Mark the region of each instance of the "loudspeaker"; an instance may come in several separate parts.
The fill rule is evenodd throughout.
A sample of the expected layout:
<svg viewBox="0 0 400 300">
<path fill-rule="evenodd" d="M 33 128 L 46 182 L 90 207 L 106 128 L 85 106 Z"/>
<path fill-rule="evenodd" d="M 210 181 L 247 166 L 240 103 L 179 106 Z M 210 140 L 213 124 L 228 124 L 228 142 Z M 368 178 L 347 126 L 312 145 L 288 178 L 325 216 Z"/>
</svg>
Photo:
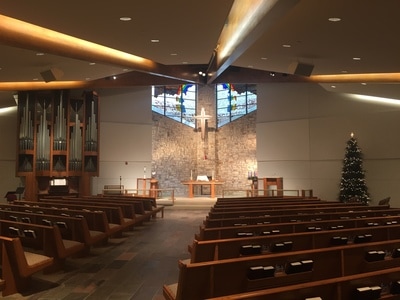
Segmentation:
<svg viewBox="0 0 400 300">
<path fill-rule="evenodd" d="M 307 76 L 307 77 L 311 75 L 312 71 L 313 71 L 314 65 L 302 63 L 293 63 L 290 68 L 292 72 L 294 75 Z"/>
<path fill-rule="evenodd" d="M 42 77 L 45 82 L 49 82 L 53 81 L 58 80 L 62 77 L 63 73 L 60 69 L 55 68 L 51 68 L 51 69 L 40 72 L 40 73 Z"/>
</svg>

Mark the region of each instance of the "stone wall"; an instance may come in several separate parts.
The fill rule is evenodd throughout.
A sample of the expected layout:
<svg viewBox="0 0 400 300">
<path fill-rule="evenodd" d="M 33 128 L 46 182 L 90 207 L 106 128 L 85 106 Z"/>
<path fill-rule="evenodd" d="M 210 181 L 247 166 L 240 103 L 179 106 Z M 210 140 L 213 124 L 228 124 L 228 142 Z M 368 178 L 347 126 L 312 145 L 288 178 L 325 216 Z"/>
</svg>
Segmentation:
<svg viewBox="0 0 400 300">
<path fill-rule="evenodd" d="M 207 115 L 212 115 L 207 122 L 205 136 L 202 140 L 200 128 L 194 129 L 158 114 L 153 113 L 152 152 L 152 171 L 155 171 L 161 189 L 175 188 L 175 196 L 187 196 L 187 186 L 182 185 L 181 181 L 189 180 L 192 173 L 193 179 L 200 175 L 214 176 L 214 178 L 226 182 L 222 187 L 217 187 L 217 196 L 221 195 L 223 189 L 249 189 L 249 183 L 247 176 L 249 170 L 253 171 L 257 169 L 256 154 L 256 111 L 216 130 L 215 86 L 199 86 L 197 113 L 198 115 L 203 107 Z M 200 189 L 196 189 L 195 194 L 201 193 Z"/>
</svg>

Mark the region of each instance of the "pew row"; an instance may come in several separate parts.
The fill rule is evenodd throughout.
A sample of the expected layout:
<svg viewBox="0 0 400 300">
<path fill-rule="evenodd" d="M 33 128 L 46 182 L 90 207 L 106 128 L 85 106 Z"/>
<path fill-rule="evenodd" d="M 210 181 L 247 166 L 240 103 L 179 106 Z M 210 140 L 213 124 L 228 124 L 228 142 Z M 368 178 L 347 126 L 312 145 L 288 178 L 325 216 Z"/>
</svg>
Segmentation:
<svg viewBox="0 0 400 300">
<path fill-rule="evenodd" d="M 233 218 L 211 219 L 208 218 L 203 221 L 203 225 L 208 228 L 222 227 L 227 226 L 238 226 L 255 224 L 270 223 L 296 222 L 307 221 L 331 220 L 344 219 L 349 219 L 378 216 L 389 216 L 400 215 L 400 208 L 388 208 L 390 209 L 375 210 L 343 212 L 321 213 L 294 214 L 282 215 L 277 215 L 273 216 L 269 215 L 241 217 Z"/>
<path fill-rule="evenodd" d="M 372 227 L 339 229 L 334 229 L 323 231 L 318 231 L 312 230 L 308 232 L 280 234 L 268 232 L 261 236 L 254 236 L 238 238 L 224 239 L 201 241 L 194 240 L 190 246 L 191 259 L 191 263 L 233 258 L 237 258 L 250 255 L 260 255 L 264 254 L 288 251 L 297 251 L 331 247 L 337 245 L 350 245 L 354 243 L 359 243 L 367 241 L 375 242 L 393 239 L 400 237 L 400 223 L 391 221 L 389 225 L 375 225 Z"/>
<path fill-rule="evenodd" d="M 263 235 L 269 232 L 270 234 L 279 233 L 294 233 L 310 231 L 330 230 L 344 228 L 355 228 L 380 225 L 386 224 L 387 225 L 395 223 L 400 223 L 400 215 L 394 216 L 362 217 L 357 217 L 353 219 L 321 220 L 275 223 L 266 223 L 251 225 L 230 226 L 224 227 L 207 228 L 203 226 L 199 226 L 199 233 L 195 233 L 195 239 L 200 241 L 205 240 L 223 239 L 247 236 L 256 236 Z"/>
<path fill-rule="evenodd" d="M 133 203 L 124 203 L 113 201 L 104 201 L 86 200 L 79 198 L 65 197 L 67 198 L 62 198 L 51 198 L 39 199 L 39 203 L 49 203 L 70 205 L 87 206 L 107 207 L 111 207 L 120 208 L 121 210 L 122 223 L 130 223 L 129 228 L 133 230 L 133 226 L 140 225 L 145 221 L 150 220 L 150 215 L 140 214 L 135 211 L 135 207 Z"/>
<path fill-rule="evenodd" d="M 352 300 L 382 299 L 389 300 L 399 299 L 400 287 L 400 267 L 393 268 L 353 275 L 338 277 L 330 279 L 316 281 L 280 287 L 223 296 L 219 297 L 207 298 L 207 300 L 263 300 L 267 299 L 282 300 L 294 299 L 293 294 L 297 299 L 306 300 L 324 300 L 329 299 Z M 167 286 L 164 291 L 167 299 L 171 299 L 176 293 L 176 285 L 169 290 Z"/>
<path fill-rule="evenodd" d="M 17 211 L 31 213 L 42 214 L 46 214 L 60 216 L 69 216 L 82 218 L 82 217 L 86 219 L 91 235 L 97 235 L 97 232 L 105 232 L 109 238 L 115 235 L 120 235 L 124 229 L 122 225 L 114 223 L 109 223 L 107 216 L 105 211 L 82 209 L 71 209 L 63 207 L 50 207 L 47 205 L 39 205 L 39 203 L 33 202 L 24 202 L 23 204 L 20 202 L 14 202 L 14 204 L 0 204 L 0 209 L 5 210 Z"/>
<path fill-rule="evenodd" d="M 106 200 L 109 199 L 113 201 L 119 201 L 131 203 L 135 203 L 137 208 L 140 213 L 145 214 L 150 214 L 154 219 L 157 215 L 157 213 L 161 213 L 161 217 L 164 218 L 164 206 L 157 204 L 156 198 L 148 197 L 135 196 L 121 195 L 115 195 L 111 196 L 107 195 L 101 195 L 97 196 L 87 196 L 83 198 Z"/>
<path fill-rule="evenodd" d="M 0 219 L 26 223 L 51 226 L 56 226 L 60 232 L 64 240 L 68 240 L 77 241 L 83 243 L 86 247 L 87 252 L 89 252 L 91 246 L 107 244 L 108 234 L 104 231 L 90 230 L 86 219 L 82 216 L 71 216 L 64 213 L 60 215 L 55 215 L 20 211 L 4 210 L 0 210 Z"/>
<path fill-rule="evenodd" d="M 243 217 L 266 216 L 284 215 L 291 214 L 311 214 L 330 213 L 343 212 L 364 211 L 385 210 L 389 209 L 389 206 L 380 205 L 376 206 L 371 206 L 359 205 L 354 206 L 347 204 L 346 205 L 328 206 L 329 207 L 323 206 L 319 207 L 317 206 L 313 206 L 309 207 L 305 206 L 288 207 L 278 206 L 273 206 L 265 208 L 261 206 L 257 207 L 252 207 L 247 209 L 241 210 L 215 211 L 211 210 L 208 214 L 207 219 L 215 219 L 232 218 Z"/>
<path fill-rule="evenodd" d="M 124 216 L 121 206 L 117 205 L 104 205 L 86 204 L 64 203 L 60 201 L 41 201 L 37 202 L 17 200 L 13 202 L 18 205 L 33 205 L 40 207 L 45 207 L 62 209 L 67 210 L 78 210 L 85 211 L 83 210 L 100 211 L 105 212 L 109 224 L 116 224 L 121 227 L 121 231 L 116 232 L 119 235 L 121 235 L 123 231 L 128 230 L 133 228 L 136 223 L 135 219 L 130 218 Z"/>
<path fill-rule="evenodd" d="M 219 297 L 258 290 L 289 286 L 295 284 L 319 281 L 387 269 L 400 266 L 400 239 L 362 244 L 353 244 L 345 247 L 339 246 L 329 248 L 278 253 L 255 256 L 196 263 L 179 260 L 179 277 L 175 292 L 169 286 L 163 286 L 164 296 L 169 300 L 179 300 L 188 299 L 195 300 Z M 378 253 L 377 257 L 373 256 Z"/>
<path fill-rule="evenodd" d="M 227 198 L 217 197 L 216 204 L 231 204 L 229 203 L 235 204 L 239 203 L 256 202 L 260 203 L 269 202 L 278 202 L 282 203 L 287 202 L 298 202 L 311 201 L 315 202 L 322 201 L 319 197 L 313 197 L 293 196 L 256 196 L 252 197 L 235 197 Z"/>
<path fill-rule="evenodd" d="M 79 256 L 85 252 L 85 246 L 84 242 L 75 240 L 65 239 L 62 236 L 60 228 L 57 226 L 51 226 L 28 223 L 24 223 L 5 220 L 0 220 L 0 235 L 2 236 L 14 238 L 19 238 L 22 244 L 25 249 L 31 249 L 33 252 L 42 254 L 53 258 L 52 266 L 46 269 L 47 273 L 58 271 L 64 268 L 64 266 L 66 259 L 75 256 Z"/>
<path fill-rule="evenodd" d="M 314 208 L 335 207 L 346 207 L 350 209 L 353 207 L 368 207 L 370 206 L 360 203 L 355 203 L 347 204 L 340 202 L 336 201 L 336 202 L 332 201 L 328 202 L 329 201 L 321 201 L 317 203 L 286 203 L 282 204 L 274 203 L 252 204 L 230 205 L 213 205 L 210 210 L 212 212 L 228 212 L 239 211 L 256 210 L 254 209 L 261 210 L 265 210 L 290 209 Z"/>
</svg>

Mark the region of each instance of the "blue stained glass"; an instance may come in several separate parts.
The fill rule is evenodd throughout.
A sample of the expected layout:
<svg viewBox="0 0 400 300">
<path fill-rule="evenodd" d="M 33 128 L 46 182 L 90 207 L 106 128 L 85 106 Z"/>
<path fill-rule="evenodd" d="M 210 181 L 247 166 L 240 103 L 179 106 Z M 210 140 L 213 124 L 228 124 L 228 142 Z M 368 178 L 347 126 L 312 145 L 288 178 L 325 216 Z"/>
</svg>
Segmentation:
<svg viewBox="0 0 400 300">
<path fill-rule="evenodd" d="M 233 84 L 226 83 L 222 84 L 218 84 L 216 87 L 217 107 L 217 126 L 220 127 L 227 124 L 232 121 L 237 119 L 257 109 L 257 102 L 256 85 L 240 84 Z"/>
<path fill-rule="evenodd" d="M 194 128 L 195 126 L 195 121 L 194 117 L 197 99 L 197 87 L 193 84 L 183 84 L 185 85 L 163 86 L 152 86 L 152 110 L 157 113 L 164 115 L 174 120 Z"/>
</svg>

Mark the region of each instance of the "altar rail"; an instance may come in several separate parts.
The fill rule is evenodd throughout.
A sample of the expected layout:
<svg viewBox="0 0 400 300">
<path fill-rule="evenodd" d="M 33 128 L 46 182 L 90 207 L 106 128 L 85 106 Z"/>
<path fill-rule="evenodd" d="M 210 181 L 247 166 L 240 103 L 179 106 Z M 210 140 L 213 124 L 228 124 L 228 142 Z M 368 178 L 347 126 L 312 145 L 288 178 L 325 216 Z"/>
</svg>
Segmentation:
<svg viewBox="0 0 400 300">
<path fill-rule="evenodd" d="M 278 189 L 222 189 L 222 198 L 246 197 L 283 197 L 281 196 L 288 197 L 313 197 L 313 189 L 305 190 L 300 190 Z"/>
</svg>

